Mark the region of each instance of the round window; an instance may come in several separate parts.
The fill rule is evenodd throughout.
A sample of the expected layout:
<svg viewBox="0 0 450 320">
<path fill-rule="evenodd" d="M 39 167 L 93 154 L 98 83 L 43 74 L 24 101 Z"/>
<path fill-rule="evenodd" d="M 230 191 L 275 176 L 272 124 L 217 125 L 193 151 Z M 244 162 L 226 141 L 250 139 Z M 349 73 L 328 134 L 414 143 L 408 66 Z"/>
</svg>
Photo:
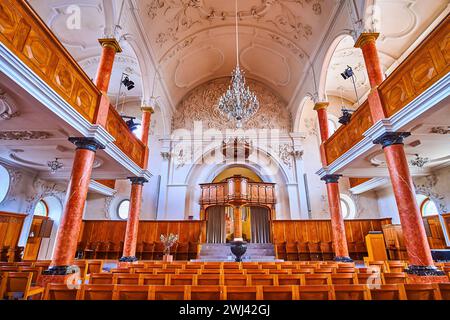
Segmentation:
<svg viewBox="0 0 450 320">
<path fill-rule="evenodd" d="M 128 200 L 124 200 L 119 203 L 119 204 L 117 212 L 119 217 L 119 218 L 124 220 L 128 219 L 129 213 L 130 201 Z"/>
<path fill-rule="evenodd" d="M 0 203 L 5 199 L 7 194 L 9 190 L 10 184 L 10 178 L 9 173 L 6 168 L 0 165 Z"/>
</svg>

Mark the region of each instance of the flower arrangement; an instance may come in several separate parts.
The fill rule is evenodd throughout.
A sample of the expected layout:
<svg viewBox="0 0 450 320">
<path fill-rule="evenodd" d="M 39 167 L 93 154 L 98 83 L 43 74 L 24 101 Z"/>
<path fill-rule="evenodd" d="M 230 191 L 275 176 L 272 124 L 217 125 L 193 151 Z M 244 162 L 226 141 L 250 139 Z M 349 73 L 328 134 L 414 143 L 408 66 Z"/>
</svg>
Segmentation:
<svg viewBox="0 0 450 320">
<path fill-rule="evenodd" d="M 164 254 L 166 255 L 170 255 L 170 248 L 178 241 L 179 237 L 178 235 L 175 235 L 171 233 L 167 236 L 165 236 L 162 234 L 161 233 L 160 240 L 163 244 L 165 249 L 164 250 Z"/>
</svg>

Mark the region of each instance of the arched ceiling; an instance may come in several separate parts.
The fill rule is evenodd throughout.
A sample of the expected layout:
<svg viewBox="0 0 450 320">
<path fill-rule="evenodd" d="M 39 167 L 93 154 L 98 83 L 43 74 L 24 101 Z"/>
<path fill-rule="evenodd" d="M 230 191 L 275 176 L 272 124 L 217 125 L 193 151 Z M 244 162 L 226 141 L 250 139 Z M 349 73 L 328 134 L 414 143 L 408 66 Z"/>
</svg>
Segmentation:
<svg viewBox="0 0 450 320">
<path fill-rule="evenodd" d="M 172 100 L 175 105 L 194 87 L 211 79 L 230 75 L 236 63 L 235 42 L 235 16 L 234 1 L 230 0 L 137 0 L 138 12 L 152 49 L 155 61 L 160 64 L 161 72 Z M 308 56 L 313 54 L 320 44 L 338 1 L 310 0 L 239 0 L 240 34 L 239 58 L 248 78 L 252 78 L 263 82 L 279 93 L 289 103 L 298 86 L 303 73 L 309 67 Z"/>
</svg>

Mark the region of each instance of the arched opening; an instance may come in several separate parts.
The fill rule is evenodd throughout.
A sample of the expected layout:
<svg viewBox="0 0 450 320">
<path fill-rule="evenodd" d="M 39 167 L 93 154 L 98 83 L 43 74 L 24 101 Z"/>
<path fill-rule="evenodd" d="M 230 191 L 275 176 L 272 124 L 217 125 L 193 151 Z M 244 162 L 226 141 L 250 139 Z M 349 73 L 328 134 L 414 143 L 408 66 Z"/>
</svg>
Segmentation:
<svg viewBox="0 0 450 320">
<path fill-rule="evenodd" d="M 266 207 L 258 206 L 247 206 L 241 208 L 242 216 L 242 232 L 244 241 L 251 243 L 258 243 L 262 244 L 271 242 L 270 210 Z M 211 206 L 206 209 L 206 219 L 207 223 L 206 230 L 206 242 L 216 244 L 231 242 L 234 238 L 234 223 L 233 208 L 230 206 Z"/>
<path fill-rule="evenodd" d="M 5 199 L 8 193 L 10 185 L 10 178 L 8 170 L 4 167 L 0 165 L 0 203 L 2 203 Z"/>
<path fill-rule="evenodd" d="M 27 260 L 46 259 L 51 259 L 53 251 L 59 224 L 63 209 L 61 201 L 57 197 L 51 196 L 45 196 L 36 203 L 33 213 L 33 218 L 28 236 L 27 242 L 24 250 L 23 259 Z"/>
</svg>

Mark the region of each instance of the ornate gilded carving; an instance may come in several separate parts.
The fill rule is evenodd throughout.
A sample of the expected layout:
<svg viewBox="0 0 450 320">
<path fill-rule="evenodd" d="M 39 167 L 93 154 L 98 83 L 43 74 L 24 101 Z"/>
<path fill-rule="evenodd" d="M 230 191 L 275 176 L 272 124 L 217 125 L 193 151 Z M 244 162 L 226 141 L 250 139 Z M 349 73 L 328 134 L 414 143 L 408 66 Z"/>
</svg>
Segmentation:
<svg viewBox="0 0 450 320">
<path fill-rule="evenodd" d="M 211 129 L 215 129 L 223 131 L 227 129 L 235 129 L 232 123 L 222 116 L 219 111 L 217 105 L 219 98 L 227 89 L 229 82 L 228 77 L 211 81 L 198 87 L 192 91 L 180 102 L 174 115 L 172 126 L 173 130 L 179 129 L 194 130 L 194 122 L 201 121 L 204 130 Z M 291 132 L 292 124 L 292 120 L 291 115 L 286 108 L 286 103 L 278 96 L 256 81 L 248 80 L 248 84 L 255 93 L 260 101 L 260 108 L 253 118 L 243 125 L 243 130 L 254 129 L 278 129 L 282 132 Z"/>
</svg>

